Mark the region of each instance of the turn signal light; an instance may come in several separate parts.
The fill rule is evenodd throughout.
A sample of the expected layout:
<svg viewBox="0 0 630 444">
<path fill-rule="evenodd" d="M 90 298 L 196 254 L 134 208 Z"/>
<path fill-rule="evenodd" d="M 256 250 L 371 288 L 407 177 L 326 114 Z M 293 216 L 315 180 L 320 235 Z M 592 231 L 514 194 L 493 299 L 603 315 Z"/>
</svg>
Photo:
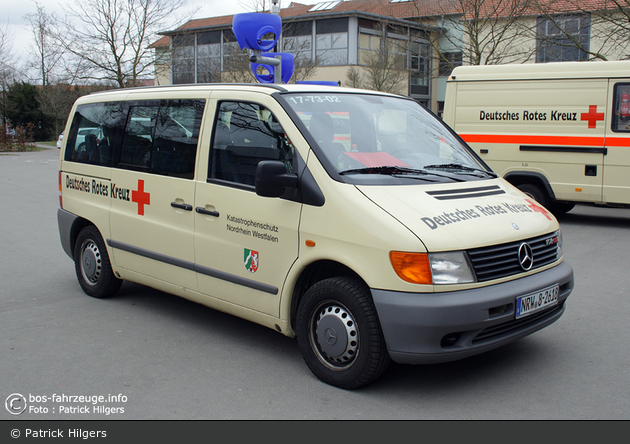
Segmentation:
<svg viewBox="0 0 630 444">
<path fill-rule="evenodd" d="M 59 202 L 60 208 L 63 208 L 62 193 L 62 173 L 63 172 L 59 171 L 58 187 L 59 191 Z"/>
<path fill-rule="evenodd" d="M 392 251 L 390 254 L 390 260 L 396 274 L 405 281 L 410 283 L 432 285 L 432 276 L 428 253 L 413 253 Z"/>
</svg>

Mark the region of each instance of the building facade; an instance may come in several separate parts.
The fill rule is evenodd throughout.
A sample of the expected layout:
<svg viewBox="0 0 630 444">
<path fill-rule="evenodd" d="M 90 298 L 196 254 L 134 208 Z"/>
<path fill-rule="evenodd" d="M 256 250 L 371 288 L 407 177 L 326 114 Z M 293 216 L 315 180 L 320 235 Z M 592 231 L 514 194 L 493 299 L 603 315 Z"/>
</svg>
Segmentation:
<svg viewBox="0 0 630 444">
<path fill-rule="evenodd" d="M 464 64 L 532 63 L 602 59 L 616 60 L 630 57 L 630 39 L 625 32 L 617 32 L 614 15 L 623 25 L 624 13 L 614 11 L 614 3 L 605 9 L 600 2 L 596 8 L 587 0 L 578 0 L 564 3 L 553 0 L 526 1 L 448 0 L 352 0 L 348 1 L 325 1 L 312 6 L 294 3 L 279 11 L 283 22 L 282 34 L 275 51 L 294 53 L 297 68 L 292 80 L 318 80 L 335 81 L 342 85 L 388 91 L 410 96 L 439 114 L 442 108 L 447 78 L 453 67 Z M 180 27 L 163 33 L 164 37 L 152 45 L 156 52 L 156 84 L 166 84 L 255 81 L 249 70 L 248 54 L 241 50 L 231 29 L 233 15 L 192 20 Z"/>
</svg>

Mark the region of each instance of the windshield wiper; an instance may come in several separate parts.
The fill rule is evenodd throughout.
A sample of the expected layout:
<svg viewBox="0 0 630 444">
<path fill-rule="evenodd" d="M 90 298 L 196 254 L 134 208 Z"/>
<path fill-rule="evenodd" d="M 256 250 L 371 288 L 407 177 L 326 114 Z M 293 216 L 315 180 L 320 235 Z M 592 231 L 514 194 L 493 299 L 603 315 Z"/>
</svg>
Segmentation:
<svg viewBox="0 0 630 444">
<path fill-rule="evenodd" d="M 430 181 L 434 181 L 427 177 L 419 177 L 422 176 L 434 176 L 446 178 L 456 181 L 460 181 L 462 180 L 449 175 L 444 175 L 420 169 L 396 166 L 380 166 L 376 167 L 369 167 L 352 169 L 341 171 L 339 175 L 356 174 L 363 174 L 390 175 L 395 177 L 401 176 Z"/>
<path fill-rule="evenodd" d="M 499 176 L 496 173 L 478 168 L 470 167 L 465 165 L 454 163 L 444 164 L 428 165 L 424 166 L 425 169 L 456 170 L 479 173 L 495 178 Z"/>
</svg>

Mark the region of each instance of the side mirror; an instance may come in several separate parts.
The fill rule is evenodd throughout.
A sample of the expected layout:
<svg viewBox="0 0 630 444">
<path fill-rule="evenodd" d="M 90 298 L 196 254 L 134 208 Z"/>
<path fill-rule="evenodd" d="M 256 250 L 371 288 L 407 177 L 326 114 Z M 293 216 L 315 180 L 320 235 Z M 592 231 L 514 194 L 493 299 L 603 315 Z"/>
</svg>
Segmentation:
<svg viewBox="0 0 630 444">
<path fill-rule="evenodd" d="M 270 160 L 265 160 L 258 163 L 256 172 L 255 185 L 256 194 L 265 197 L 280 197 L 284 194 L 285 188 L 297 188 L 298 184 L 298 178 L 297 174 L 290 174 L 286 173 L 286 166 L 282 161 Z"/>
</svg>

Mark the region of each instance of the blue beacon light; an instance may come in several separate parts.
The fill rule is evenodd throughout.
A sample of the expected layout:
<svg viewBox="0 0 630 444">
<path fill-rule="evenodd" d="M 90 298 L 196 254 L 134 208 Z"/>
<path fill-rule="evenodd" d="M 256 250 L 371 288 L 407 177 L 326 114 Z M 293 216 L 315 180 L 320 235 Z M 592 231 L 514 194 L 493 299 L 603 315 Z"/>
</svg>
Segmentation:
<svg viewBox="0 0 630 444">
<path fill-rule="evenodd" d="M 253 52 L 250 57 L 250 66 L 255 77 L 260 83 L 288 83 L 294 71 L 294 55 L 289 53 L 262 53 L 274 48 L 281 34 L 282 28 L 282 21 L 280 16 L 275 14 L 255 13 L 236 14 L 233 19 L 232 28 L 241 49 L 249 49 Z M 260 65 L 267 70 L 269 74 L 260 74 L 256 71 Z M 273 40 L 263 40 L 263 36 L 270 34 L 274 36 Z"/>
</svg>

